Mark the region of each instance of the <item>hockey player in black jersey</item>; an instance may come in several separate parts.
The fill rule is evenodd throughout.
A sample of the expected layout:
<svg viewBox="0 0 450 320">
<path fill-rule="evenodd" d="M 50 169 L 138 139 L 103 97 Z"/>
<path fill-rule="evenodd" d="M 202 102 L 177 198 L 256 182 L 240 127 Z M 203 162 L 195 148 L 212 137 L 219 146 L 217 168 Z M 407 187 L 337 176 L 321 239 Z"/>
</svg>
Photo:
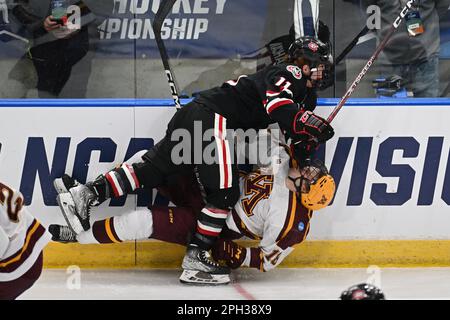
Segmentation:
<svg viewBox="0 0 450 320">
<path fill-rule="evenodd" d="M 289 48 L 289 62 L 267 67 L 257 73 L 225 82 L 222 86 L 201 92 L 194 100 L 178 111 L 169 122 L 165 137 L 143 156 L 141 162 L 130 165 L 125 164 L 100 176 L 94 181 L 65 190 L 61 179 L 55 180 L 55 186 L 59 193 L 58 201 L 68 225 L 77 234 L 90 228 L 89 214 L 91 206 L 98 205 L 108 199 L 128 194 L 138 188 L 151 189 L 164 184 L 168 177 L 184 170 L 195 171 L 204 196 L 206 205 L 198 215 L 197 225 L 182 263 L 183 273 L 179 280 L 183 282 L 197 282 L 198 277 L 207 277 L 213 284 L 229 282 L 229 270 L 210 259 L 208 251 L 212 248 L 225 223 L 227 217 L 240 196 L 238 169 L 231 152 L 231 138 L 227 136 L 227 129 L 262 129 L 273 123 L 277 123 L 300 152 L 298 156 L 300 163 L 310 150 L 333 137 L 334 133 L 333 129 L 327 121 L 313 113 L 316 103 L 316 91 L 331 61 L 331 56 L 327 45 L 311 37 L 303 37 L 296 40 Z M 183 149 L 183 163 L 174 158 L 180 145 L 179 130 L 190 133 L 190 138 L 182 143 L 193 144 L 201 142 L 203 154 L 209 148 L 214 147 L 215 161 L 211 163 L 203 158 L 194 152 Z M 207 131 L 213 134 L 203 136 Z"/>
</svg>

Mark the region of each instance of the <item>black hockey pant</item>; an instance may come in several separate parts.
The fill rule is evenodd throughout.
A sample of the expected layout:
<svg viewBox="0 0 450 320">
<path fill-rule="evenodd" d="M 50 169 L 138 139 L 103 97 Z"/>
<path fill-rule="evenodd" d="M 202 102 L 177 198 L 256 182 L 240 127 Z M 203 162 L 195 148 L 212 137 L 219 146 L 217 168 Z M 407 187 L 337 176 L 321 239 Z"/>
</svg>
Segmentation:
<svg viewBox="0 0 450 320">
<path fill-rule="evenodd" d="M 176 113 L 168 125 L 165 137 L 143 156 L 144 162 L 135 164 L 125 171 L 134 171 L 133 175 L 137 178 L 137 182 L 130 178 L 128 183 L 126 176 L 130 177 L 130 173 L 117 175 L 117 179 L 111 179 L 106 175 L 114 192 L 116 180 L 124 180 L 121 186 L 127 193 L 131 191 L 129 187 L 138 184 L 143 188 L 150 189 L 163 185 L 168 177 L 182 171 L 189 170 L 195 171 L 206 205 L 198 215 L 197 228 L 191 243 L 196 244 L 204 249 L 208 249 L 213 245 L 216 238 L 220 233 L 231 210 L 239 199 L 239 180 L 238 169 L 234 159 L 234 154 L 230 140 L 226 135 L 226 119 L 210 110 L 202 104 L 191 102 Z"/>
</svg>

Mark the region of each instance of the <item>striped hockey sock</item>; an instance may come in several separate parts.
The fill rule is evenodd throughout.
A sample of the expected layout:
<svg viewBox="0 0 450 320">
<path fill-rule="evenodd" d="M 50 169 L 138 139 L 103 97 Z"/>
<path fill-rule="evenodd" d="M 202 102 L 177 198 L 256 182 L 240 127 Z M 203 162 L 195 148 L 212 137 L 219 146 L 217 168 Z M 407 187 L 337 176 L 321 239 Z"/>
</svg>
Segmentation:
<svg viewBox="0 0 450 320">
<path fill-rule="evenodd" d="M 139 181 L 135 173 L 133 166 L 125 163 L 119 167 L 105 174 L 105 178 L 109 185 L 111 192 L 110 196 L 115 197 L 119 197 L 127 194 L 135 190 L 140 187 Z"/>
<path fill-rule="evenodd" d="M 225 225 L 227 217 L 231 210 L 226 210 L 214 208 L 209 208 L 205 207 L 202 210 L 198 218 L 197 223 L 197 227 L 196 232 L 190 244 L 194 244 L 204 250 L 208 250 L 214 245 L 215 241 L 221 232 L 224 225 Z"/>
</svg>

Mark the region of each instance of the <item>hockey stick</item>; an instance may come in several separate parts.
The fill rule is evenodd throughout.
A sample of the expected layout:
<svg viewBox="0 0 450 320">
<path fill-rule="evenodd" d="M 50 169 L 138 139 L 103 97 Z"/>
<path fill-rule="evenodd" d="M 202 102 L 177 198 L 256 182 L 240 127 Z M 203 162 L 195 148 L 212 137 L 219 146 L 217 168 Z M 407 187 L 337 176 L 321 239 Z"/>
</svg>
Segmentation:
<svg viewBox="0 0 450 320">
<path fill-rule="evenodd" d="M 177 109 L 181 108 L 178 86 L 170 65 L 169 61 L 169 57 L 163 40 L 161 36 L 161 29 L 164 21 L 167 16 L 172 8 L 176 0 L 163 0 L 156 14 L 152 25 L 155 36 L 155 38 L 165 71 L 175 105 Z"/>
<path fill-rule="evenodd" d="M 393 23 L 390 29 L 385 37 L 381 43 L 379 44 L 374 53 L 354 81 L 347 91 L 338 104 L 334 109 L 327 119 L 329 123 L 334 119 L 337 114 L 344 105 L 350 96 L 351 96 L 362 79 L 366 74 L 388 42 L 396 30 L 400 25 L 402 21 L 415 1 L 416 0 L 409 0 L 398 16 Z"/>
<path fill-rule="evenodd" d="M 336 59 L 335 64 L 336 65 L 338 65 L 347 55 L 358 43 L 361 37 L 365 36 L 369 31 L 369 29 L 366 25 L 361 31 L 349 44 L 341 53 Z"/>
</svg>

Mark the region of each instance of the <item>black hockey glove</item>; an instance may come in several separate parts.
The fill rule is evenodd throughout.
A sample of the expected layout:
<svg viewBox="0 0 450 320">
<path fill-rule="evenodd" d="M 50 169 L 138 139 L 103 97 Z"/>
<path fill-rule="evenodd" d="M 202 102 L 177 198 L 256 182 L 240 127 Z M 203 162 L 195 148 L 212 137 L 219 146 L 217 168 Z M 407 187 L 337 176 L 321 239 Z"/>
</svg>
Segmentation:
<svg viewBox="0 0 450 320">
<path fill-rule="evenodd" d="M 310 159 L 312 155 L 316 152 L 319 146 L 319 142 L 317 140 L 311 139 L 309 140 L 305 140 L 294 142 L 291 145 L 291 151 L 295 160 L 297 161 L 298 165 L 300 168 L 304 166 L 308 159 Z"/>
<path fill-rule="evenodd" d="M 328 122 L 324 119 L 318 116 L 310 111 L 306 111 L 302 113 L 298 113 L 296 118 L 294 122 L 294 133 L 300 136 L 298 140 L 316 140 L 320 143 L 325 142 L 330 139 L 334 136 L 334 130 Z"/>
</svg>

